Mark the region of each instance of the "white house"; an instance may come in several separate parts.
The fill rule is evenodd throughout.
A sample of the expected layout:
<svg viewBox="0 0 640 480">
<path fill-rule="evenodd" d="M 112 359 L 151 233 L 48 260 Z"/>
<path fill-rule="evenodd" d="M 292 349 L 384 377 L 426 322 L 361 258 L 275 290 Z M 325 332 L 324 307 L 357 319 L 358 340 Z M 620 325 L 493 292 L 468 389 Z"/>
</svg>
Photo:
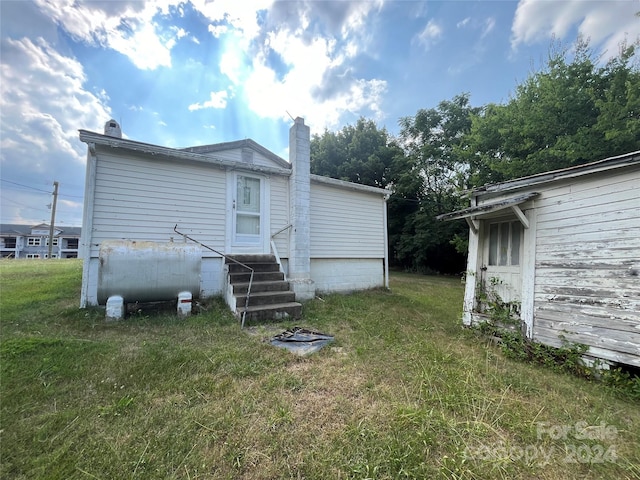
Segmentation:
<svg viewBox="0 0 640 480">
<path fill-rule="evenodd" d="M 50 225 L 42 224 L 33 226 L 21 224 L 0 224 L 0 257 L 5 258 L 45 259 L 49 257 L 49 241 L 51 233 Z M 81 227 L 54 227 L 51 254 L 51 258 L 77 258 Z"/>
<path fill-rule="evenodd" d="M 526 336 L 534 341 L 560 347 L 563 340 L 588 345 L 590 356 L 606 361 L 640 367 L 640 151 L 591 163 L 478 188 L 472 192 L 470 208 L 439 216 L 441 220 L 465 219 L 470 227 L 469 252 L 462 323 L 471 325 L 483 319 L 479 289 L 492 289 L 520 315 Z"/>
<path fill-rule="evenodd" d="M 186 242 L 174 229 L 203 244 L 198 261 L 199 289 L 193 296 L 208 297 L 224 293 L 232 309 L 241 301 L 228 284 L 235 268 L 228 266 L 230 257 L 243 262 L 260 261 L 268 256 L 276 261 L 297 301 L 312 299 L 317 292 L 345 292 L 388 285 L 388 270 L 386 224 L 386 201 L 390 191 L 310 174 L 310 132 L 303 119 L 297 118 L 290 130 L 290 161 L 286 161 L 253 141 L 246 140 L 180 149 L 162 147 L 121 138 L 120 128 L 113 119 L 106 123 L 104 134 L 80 130 L 80 140 L 88 145 L 84 217 L 81 245 L 84 261 L 81 306 L 104 304 L 104 297 L 99 292 L 107 270 L 105 259 L 115 242 L 135 242 L 136 248 L 148 242 L 170 246 Z"/>
</svg>

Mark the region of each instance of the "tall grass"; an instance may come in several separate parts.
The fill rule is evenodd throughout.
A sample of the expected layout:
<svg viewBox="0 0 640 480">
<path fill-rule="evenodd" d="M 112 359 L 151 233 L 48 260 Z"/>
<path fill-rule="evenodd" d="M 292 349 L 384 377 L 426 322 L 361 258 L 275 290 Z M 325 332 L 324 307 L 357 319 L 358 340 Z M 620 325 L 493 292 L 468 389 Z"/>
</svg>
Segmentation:
<svg viewBox="0 0 640 480">
<path fill-rule="evenodd" d="M 182 321 L 170 312 L 136 312 L 120 323 L 105 323 L 101 309 L 78 310 L 81 269 L 80 261 L 14 261 L 0 261 L 2 345 L 0 349 L 0 478 L 107 479 L 119 478 L 242 479 L 304 478 L 309 479 L 483 478 L 561 479 L 640 478 L 640 406 L 602 385 L 504 358 L 493 344 L 460 327 L 462 287 L 458 279 L 396 274 L 391 277 L 391 291 L 377 290 L 348 295 L 327 295 L 306 304 L 301 324 L 336 336 L 334 344 L 304 359 L 270 346 L 263 339 L 292 325 L 287 322 L 242 330 L 219 299 L 210 300 L 201 313 Z"/>
</svg>

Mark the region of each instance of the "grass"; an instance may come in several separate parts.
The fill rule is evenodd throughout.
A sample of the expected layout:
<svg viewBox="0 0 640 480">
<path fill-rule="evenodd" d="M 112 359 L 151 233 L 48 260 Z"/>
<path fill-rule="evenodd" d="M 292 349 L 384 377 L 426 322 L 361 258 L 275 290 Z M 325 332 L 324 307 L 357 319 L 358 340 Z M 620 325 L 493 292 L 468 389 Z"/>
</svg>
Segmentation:
<svg viewBox="0 0 640 480">
<path fill-rule="evenodd" d="M 219 299 L 210 301 L 203 312 L 181 321 L 170 313 L 135 313 L 123 322 L 105 323 L 101 309 L 78 310 L 81 261 L 0 261 L 1 376 L 0 477 L 18 479 L 278 479 L 385 479 L 408 478 L 475 479 L 555 479 L 640 478 L 640 405 L 606 386 L 503 357 L 498 348 L 460 325 L 463 288 L 458 279 L 399 274 L 391 275 L 391 291 L 376 290 L 349 295 L 329 295 L 306 304 L 301 325 L 335 335 L 337 341 L 318 353 L 303 359 L 264 343 L 270 328 L 241 329 Z M 275 325 L 280 331 L 292 325 L 285 322 Z"/>
</svg>

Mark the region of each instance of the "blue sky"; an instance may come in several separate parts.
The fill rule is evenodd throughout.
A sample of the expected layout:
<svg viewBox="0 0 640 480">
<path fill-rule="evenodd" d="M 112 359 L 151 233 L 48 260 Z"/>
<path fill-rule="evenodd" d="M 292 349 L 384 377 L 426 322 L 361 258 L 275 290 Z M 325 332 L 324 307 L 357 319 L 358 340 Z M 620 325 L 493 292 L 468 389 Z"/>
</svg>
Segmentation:
<svg viewBox="0 0 640 480">
<path fill-rule="evenodd" d="M 201 0 L 113 1 L 37 0 L 0 2 L 0 111 L 1 223 L 48 223 L 53 180 L 60 183 L 56 224 L 72 226 L 81 225 L 85 170 L 86 146 L 78 141 L 78 128 L 100 132 L 111 117 L 120 122 L 126 138 L 171 147 L 182 147 L 251 138 L 287 160 L 288 130 L 292 117 L 302 116 L 314 133 L 339 129 L 364 115 L 396 135 L 399 119 L 468 91 L 473 105 L 506 102 L 518 83 L 543 65 L 553 39 L 569 48 L 580 34 L 591 40 L 591 45 L 604 61 L 617 53 L 620 43 L 640 40 L 640 0 L 402 1 L 275 1 Z"/>
</svg>

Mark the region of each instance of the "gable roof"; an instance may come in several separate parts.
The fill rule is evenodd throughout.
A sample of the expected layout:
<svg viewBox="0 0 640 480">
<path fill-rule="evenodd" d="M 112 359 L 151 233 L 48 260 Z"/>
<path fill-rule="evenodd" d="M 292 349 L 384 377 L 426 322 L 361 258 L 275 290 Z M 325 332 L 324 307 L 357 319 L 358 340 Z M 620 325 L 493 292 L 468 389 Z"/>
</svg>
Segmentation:
<svg viewBox="0 0 640 480">
<path fill-rule="evenodd" d="M 137 141 L 109 136 L 80 129 L 79 136 L 81 141 L 88 144 L 90 151 L 93 145 L 101 145 L 133 152 L 146 154 L 161 158 L 191 162 L 211 164 L 219 167 L 238 168 L 263 173 L 290 176 L 292 172 L 291 164 L 269 150 L 250 139 L 200 146 L 196 146 L 178 149 L 160 146 Z M 280 166 L 272 167 L 235 161 L 218 157 L 212 154 L 226 150 L 247 148 L 257 152 L 273 161 Z M 390 196 L 391 191 L 384 189 L 335 179 L 328 177 L 311 174 L 311 182 L 328 184 L 338 187 Z"/>
<path fill-rule="evenodd" d="M 390 196 L 393 192 L 390 190 L 372 186 L 336 179 L 329 177 L 312 174 L 310 176 L 311 182 L 333 186 L 358 191 L 377 194 L 385 196 Z"/>
<path fill-rule="evenodd" d="M 286 161 L 286 167 L 273 167 L 254 164 L 247 164 L 211 155 L 211 151 L 216 149 L 216 145 L 203 146 L 204 153 L 198 151 L 198 147 L 190 147 L 186 149 L 179 149 L 155 145 L 142 142 L 103 135 L 98 133 L 79 129 L 79 137 L 81 141 L 88 144 L 90 152 L 94 145 L 105 146 L 135 153 L 140 153 L 166 159 L 188 162 L 203 163 L 224 168 L 241 168 L 245 170 L 262 173 L 291 176 L 291 165 Z M 227 142 L 232 145 L 237 142 Z M 269 151 L 271 156 L 277 156 Z M 254 145 L 259 145 L 252 141 Z"/>
<path fill-rule="evenodd" d="M 261 154 L 283 168 L 291 168 L 291 164 L 284 159 L 269 150 L 251 139 L 245 139 L 243 140 L 233 141 L 207 145 L 187 147 L 179 150 L 206 155 L 208 155 L 226 150 L 239 149 L 251 149 Z"/>
<path fill-rule="evenodd" d="M 13 235 L 30 236 L 33 228 L 44 227 L 49 228 L 48 224 L 40 224 L 35 226 L 24 224 L 0 224 L 0 235 Z M 82 228 L 78 227 L 56 226 L 55 230 L 60 232 L 59 236 L 80 236 Z"/>
</svg>

